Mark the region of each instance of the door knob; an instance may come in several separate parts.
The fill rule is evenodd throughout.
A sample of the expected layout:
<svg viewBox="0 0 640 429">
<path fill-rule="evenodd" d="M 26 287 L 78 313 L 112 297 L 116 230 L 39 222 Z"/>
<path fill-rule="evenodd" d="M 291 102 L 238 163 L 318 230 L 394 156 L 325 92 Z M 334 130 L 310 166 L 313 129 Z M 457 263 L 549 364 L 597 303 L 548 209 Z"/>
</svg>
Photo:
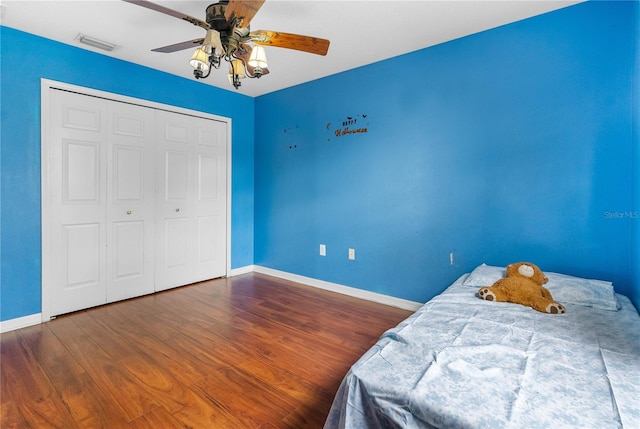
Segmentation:
<svg viewBox="0 0 640 429">
<path fill-rule="evenodd" d="M 176 208 L 175 211 L 178 212 L 180 211 L 180 208 Z"/>
<path fill-rule="evenodd" d="M 132 213 L 132 211 L 131 210 L 127 210 L 126 214 L 129 215 L 133 214 Z"/>
</svg>

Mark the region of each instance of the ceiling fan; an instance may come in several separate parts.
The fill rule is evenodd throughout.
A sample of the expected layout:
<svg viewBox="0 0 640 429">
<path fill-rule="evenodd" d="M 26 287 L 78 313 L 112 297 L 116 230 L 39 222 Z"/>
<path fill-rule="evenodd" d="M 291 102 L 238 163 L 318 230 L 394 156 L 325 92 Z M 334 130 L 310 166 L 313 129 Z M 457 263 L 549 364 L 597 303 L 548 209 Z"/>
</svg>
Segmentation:
<svg viewBox="0 0 640 429">
<path fill-rule="evenodd" d="M 326 55 L 330 44 L 329 40 L 308 36 L 264 30 L 250 31 L 249 24 L 266 0 L 222 0 L 207 7 L 205 22 L 199 19 L 146 0 L 122 0 L 127 2 L 181 19 L 206 30 L 205 37 L 153 49 L 154 52 L 169 53 L 193 47 L 197 47 L 190 61 L 196 79 L 209 77 L 212 68 L 219 68 L 223 59 L 230 63 L 229 81 L 237 89 L 241 86 L 240 79 L 245 77 L 258 78 L 269 73 L 264 46 L 271 46 L 296 50 L 319 55 Z"/>
</svg>

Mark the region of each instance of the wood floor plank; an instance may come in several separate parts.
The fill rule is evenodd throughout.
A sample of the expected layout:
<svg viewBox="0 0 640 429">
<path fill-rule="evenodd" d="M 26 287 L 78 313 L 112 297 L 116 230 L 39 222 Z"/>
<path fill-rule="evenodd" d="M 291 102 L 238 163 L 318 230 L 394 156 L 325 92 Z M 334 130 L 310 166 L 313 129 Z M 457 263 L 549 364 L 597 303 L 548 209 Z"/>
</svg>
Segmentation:
<svg viewBox="0 0 640 429">
<path fill-rule="evenodd" d="M 38 361 L 54 384 L 66 381 L 66 379 L 75 377 L 86 372 L 69 352 L 62 342 L 49 328 L 50 324 L 39 324 L 21 330 L 20 335 L 24 340 L 26 345 L 31 351 L 33 355 Z"/>
<path fill-rule="evenodd" d="M 75 359 L 58 338 L 49 328 L 49 324 L 42 324 L 23 329 L 20 333 L 33 354 L 37 358 L 63 403 L 80 427 L 110 427 L 115 428 L 122 427 L 127 423 L 119 417 L 117 410 L 112 407 L 110 401 L 105 401 L 100 395 L 93 380 Z"/>
<path fill-rule="evenodd" d="M 143 357 L 149 364 L 163 368 L 182 384 L 188 386 L 203 378 L 207 374 L 207 370 L 185 358 L 184 350 L 177 346 L 166 334 L 169 330 L 166 324 L 162 323 L 163 334 L 158 336 L 154 328 L 149 329 L 149 322 L 154 319 L 145 315 L 122 315 L 135 329 L 127 329 L 120 332 L 123 341 L 127 342 L 131 347 L 137 349 L 136 357 Z"/>
<path fill-rule="evenodd" d="M 2 334 L 2 346 L 0 349 L 0 368 L 2 369 L 3 389 L 2 395 L 7 395 L 17 403 L 34 398 L 43 398 L 51 394 L 52 388 L 44 375 L 40 366 L 34 361 L 31 353 L 25 345 L 19 330 L 6 333 Z"/>
<path fill-rule="evenodd" d="M 79 427 L 72 417 L 62 405 L 60 399 L 52 394 L 48 396 L 39 398 L 34 400 L 30 399 L 22 402 L 18 405 L 21 413 L 25 420 L 31 427 L 41 429 L 73 429 Z"/>
<path fill-rule="evenodd" d="M 129 426 L 132 429 L 147 429 L 152 428 L 175 429 L 185 429 L 185 426 L 163 407 L 155 408 L 148 413 L 132 421 Z M 194 426 L 186 426 L 189 427 L 196 427 Z"/>
<path fill-rule="evenodd" d="M 115 404 L 124 418 L 128 421 L 134 420 L 161 404 L 144 388 L 138 385 L 132 375 L 128 372 L 91 338 L 87 337 L 75 337 L 67 342 L 67 347 L 103 392 L 107 400 Z"/>
<path fill-rule="evenodd" d="M 117 406 L 105 392 L 100 388 L 89 374 L 84 373 L 65 382 L 57 384 L 57 389 L 61 398 L 70 412 L 72 416 L 81 428 L 128 428 L 128 421 Z"/>
<path fill-rule="evenodd" d="M 208 372 L 212 367 L 216 369 L 218 363 L 229 362 L 239 363 L 248 358 L 248 348 L 244 337 L 235 337 L 231 340 L 221 332 L 234 331 L 233 327 L 226 326 L 222 329 L 213 329 L 204 325 L 199 325 L 191 319 L 189 323 L 184 324 L 184 317 L 167 311 L 164 316 L 164 322 L 178 333 L 169 340 L 174 345 L 184 351 L 185 359 L 197 367 L 209 367 Z"/>
<path fill-rule="evenodd" d="M 8 429 L 30 429 L 31 427 L 27 422 L 15 403 L 12 401 L 7 400 L 3 400 L 0 404 L 0 427 Z"/>
<path fill-rule="evenodd" d="M 47 324 L 48 328 L 62 341 L 78 336 L 84 335 L 84 332 L 78 322 L 82 319 L 78 316 L 82 315 L 83 311 L 80 311 L 72 314 L 73 317 L 65 316 L 58 317 Z"/>
<path fill-rule="evenodd" d="M 68 428 L 231 428 L 312 429 L 322 427 L 335 393 L 346 371 L 377 339 L 382 333 L 410 315 L 408 311 L 334 293 L 257 273 L 251 273 L 231 278 L 213 280 L 66 315 L 44 324 L 5 333 L 0 336 L 0 427 L 35 428 L 59 427 Z"/>
<path fill-rule="evenodd" d="M 265 426 L 277 427 L 279 422 L 296 407 L 296 403 L 291 398 L 281 394 L 271 386 L 262 384 L 258 379 L 238 368 L 228 366 L 208 376 L 196 385 L 207 397 L 219 404 L 226 410 L 227 414 L 236 418 L 240 421 L 240 427 L 258 427 Z"/>
<path fill-rule="evenodd" d="M 164 408 L 170 412 L 174 412 L 184 407 L 188 402 L 185 391 L 185 385 L 181 383 L 168 371 L 146 356 L 141 354 L 128 357 L 117 362 L 133 377 L 136 385 L 139 389 L 143 389 L 147 392 Z"/>
<path fill-rule="evenodd" d="M 173 414 L 174 418 L 182 423 L 185 428 L 203 428 L 232 429 L 250 427 L 245 425 L 246 421 L 242 415 L 235 415 L 229 407 L 223 401 L 219 401 L 217 397 L 209 395 L 205 392 L 200 391 L 198 388 L 189 388 L 190 400 L 188 405 L 177 412 Z"/>
<path fill-rule="evenodd" d="M 74 315 L 75 322 L 80 325 L 85 335 L 89 335 L 95 344 L 96 344 L 113 359 L 118 360 L 132 355 L 134 351 L 121 341 L 120 333 L 128 327 L 118 316 L 114 316 L 111 310 L 112 306 L 108 305 L 107 306 L 99 307 L 92 309 L 91 312 L 84 311 Z"/>
<path fill-rule="evenodd" d="M 39 428 L 74 428 L 78 426 L 58 395 L 42 367 L 34 356 L 32 351 L 19 330 L 2 334 L 2 344 L 0 348 L 0 368 L 3 381 L 3 394 L 7 394 L 15 403 L 21 415 L 29 426 Z"/>
</svg>

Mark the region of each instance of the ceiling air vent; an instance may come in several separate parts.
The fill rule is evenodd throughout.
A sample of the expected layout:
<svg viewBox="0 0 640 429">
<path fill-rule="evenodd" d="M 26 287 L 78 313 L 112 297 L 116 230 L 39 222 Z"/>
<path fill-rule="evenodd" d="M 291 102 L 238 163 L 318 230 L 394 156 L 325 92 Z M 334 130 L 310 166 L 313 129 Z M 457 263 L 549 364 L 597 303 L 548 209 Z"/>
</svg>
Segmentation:
<svg viewBox="0 0 640 429">
<path fill-rule="evenodd" d="M 104 41 L 79 33 L 75 39 L 84 44 L 100 49 L 111 52 L 116 49 L 118 45 L 108 42 Z"/>
</svg>

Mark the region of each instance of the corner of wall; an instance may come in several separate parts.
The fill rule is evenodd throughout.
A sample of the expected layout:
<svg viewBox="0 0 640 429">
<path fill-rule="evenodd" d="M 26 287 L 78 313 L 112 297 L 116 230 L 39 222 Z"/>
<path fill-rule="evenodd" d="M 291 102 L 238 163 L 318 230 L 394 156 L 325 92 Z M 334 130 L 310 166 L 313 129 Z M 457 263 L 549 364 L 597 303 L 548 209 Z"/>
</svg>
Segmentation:
<svg viewBox="0 0 640 429">
<path fill-rule="evenodd" d="M 632 112 L 633 116 L 632 121 L 632 139 L 634 143 L 632 147 L 633 152 L 632 169 L 632 198 L 633 210 L 635 214 L 640 213 L 640 52 L 640 3 L 634 1 L 634 6 L 633 10 L 635 30 L 634 49 L 635 55 L 633 69 L 632 98 Z M 640 311 L 640 217 L 636 216 L 632 228 L 632 261 L 636 265 L 632 267 L 633 295 L 629 297 L 638 310 Z"/>
</svg>

